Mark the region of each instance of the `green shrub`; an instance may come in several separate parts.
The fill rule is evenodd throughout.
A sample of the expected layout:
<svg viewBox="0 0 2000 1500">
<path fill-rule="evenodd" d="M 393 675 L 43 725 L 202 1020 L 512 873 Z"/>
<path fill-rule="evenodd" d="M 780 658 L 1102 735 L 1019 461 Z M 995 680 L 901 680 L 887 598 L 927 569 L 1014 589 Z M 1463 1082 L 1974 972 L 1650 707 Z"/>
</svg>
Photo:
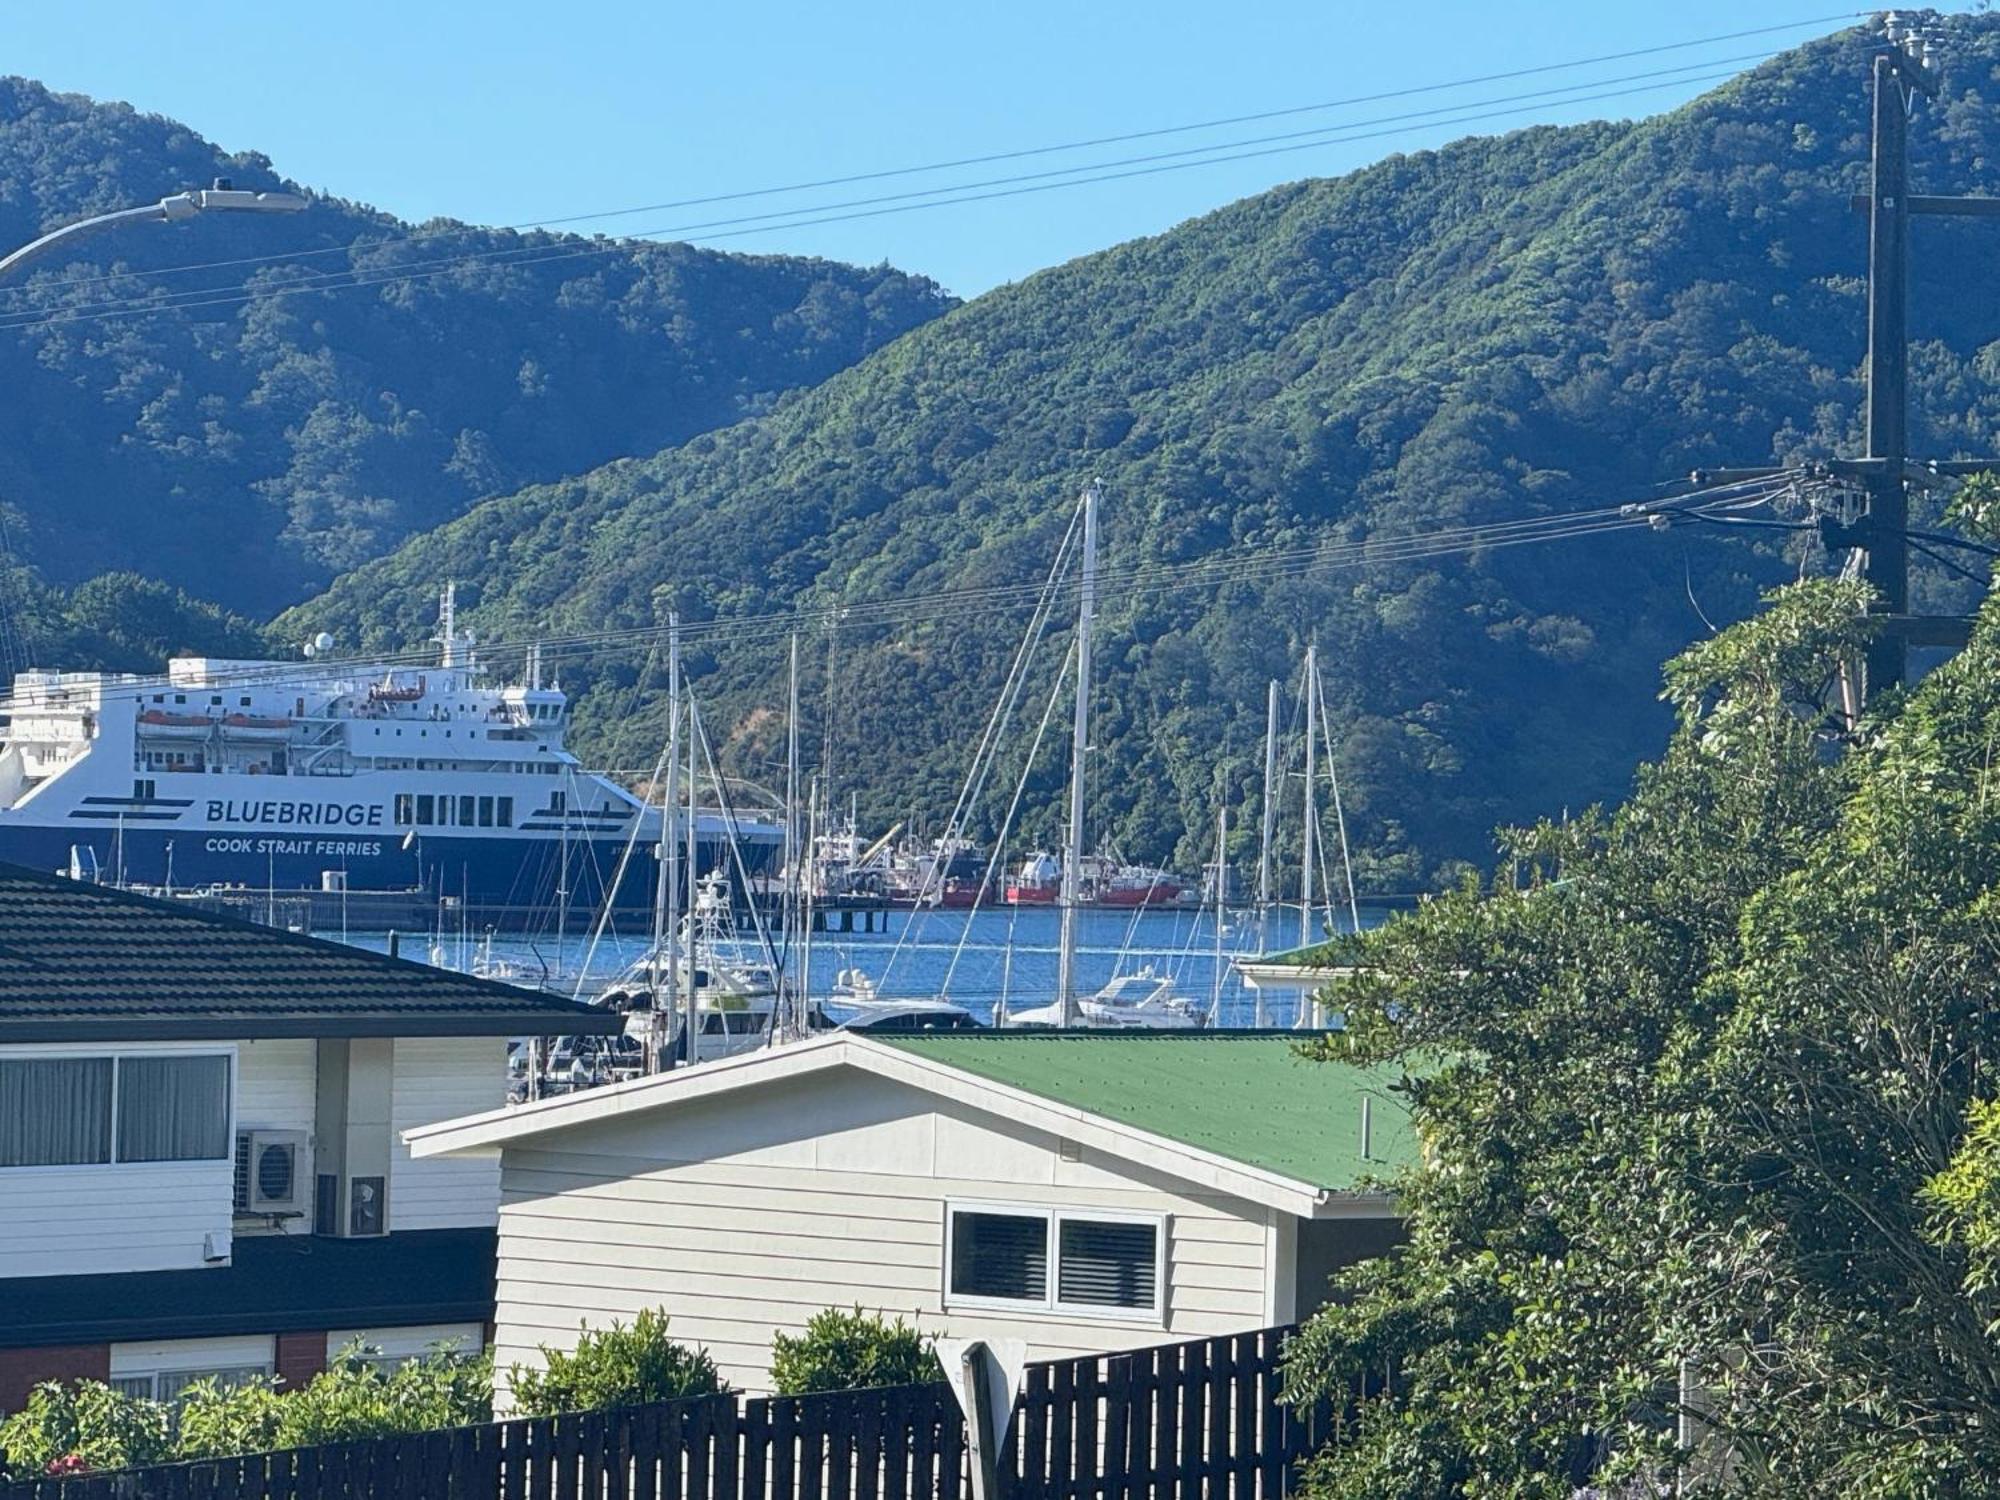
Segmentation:
<svg viewBox="0 0 2000 1500">
<path fill-rule="evenodd" d="M 163 1403 L 123 1394 L 100 1381 L 79 1381 L 66 1385 L 52 1381 L 34 1387 L 23 1409 L 0 1423 L 0 1460 L 10 1478 L 27 1479 L 50 1473 L 102 1470 L 159 1461 L 169 1456 L 171 1440 L 169 1410 Z"/>
<path fill-rule="evenodd" d="M 541 1346 L 545 1367 L 537 1371 L 517 1364 L 510 1369 L 509 1380 L 517 1413 L 532 1416 L 627 1406 L 720 1393 L 725 1388 L 707 1351 L 672 1342 L 667 1336 L 669 1318 L 662 1308 L 642 1311 L 631 1327 L 614 1319 L 608 1330 L 583 1330 L 574 1353 Z"/>
<path fill-rule="evenodd" d="M 343 1349 L 326 1370 L 296 1391 L 287 1391 L 271 1376 L 243 1383 L 195 1382 L 173 1404 L 123 1395 L 99 1381 L 37 1386 L 24 1410 L 0 1424 L 0 1449 L 12 1478 L 32 1477 L 53 1471 L 88 1472 L 474 1424 L 491 1420 L 492 1366 L 490 1354 L 466 1357 L 443 1347 L 389 1369 L 374 1360 L 374 1352 L 356 1344 Z"/>
<path fill-rule="evenodd" d="M 830 1307 L 814 1315 L 801 1335 L 775 1334 L 773 1342 L 772 1379 L 776 1392 L 785 1395 L 922 1383 L 944 1379 L 932 1338 L 898 1318 L 891 1323 L 856 1306 L 851 1312 Z"/>
<path fill-rule="evenodd" d="M 375 1360 L 373 1351 L 352 1343 L 338 1352 L 326 1371 L 282 1402 L 277 1447 L 296 1447 L 401 1432 L 426 1431 L 490 1421 L 492 1409 L 492 1362 L 490 1353 L 467 1357 L 440 1345 L 424 1356 L 387 1369 Z"/>
<path fill-rule="evenodd" d="M 170 1458 L 185 1460 L 268 1450 L 288 1445 L 280 1437 L 284 1408 L 298 1396 L 283 1394 L 275 1376 L 240 1383 L 203 1380 L 188 1386 L 171 1408 L 173 1440 Z"/>
</svg>

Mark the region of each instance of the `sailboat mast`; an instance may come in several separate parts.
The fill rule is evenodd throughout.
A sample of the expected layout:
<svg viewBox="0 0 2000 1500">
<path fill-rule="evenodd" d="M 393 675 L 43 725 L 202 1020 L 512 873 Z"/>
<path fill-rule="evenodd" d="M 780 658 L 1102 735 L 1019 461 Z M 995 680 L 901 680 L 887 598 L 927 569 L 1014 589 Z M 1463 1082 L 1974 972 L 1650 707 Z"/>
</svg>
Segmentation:
<svg viewBox="0 0 2000 1500">
<path fill-rule="evenodd" d="M 1314 875 L 1316 856 L 1317 807 L 1315 791 L 1315 778 L 1317 755 L 1317 728 L 1316 705 L 1317 664 L 1316 645 L 1308 645 L 1304 676 L 1305 713 L 1306 725 L 1303 854 L 1300 900 L 1300 947 L 1307 947 L 1313 942 L 1312 913 L 1315 886 Z"/>
<path fill-rule="evenodd" d="M 1260 914 L 1269 907 L 1271 899 L 1271 848 L 1277 804 L 1277 753 L 1280 684 L 1274 678 L 1267 686 L 1267 730 L 1264 757 L 1262 818 L 1261 822 L 1258 889 L 1258 903 Z"/>
<path fill-rule="evenodd" d="M 1085 809 L 1086 761 L 1089 739 L 1091 644 L 1095 597 L 1096 571 L 1098 484 L 1094 478 L 1085 488 L 1082 499 L 1084 527 L 1077 638 L 1076 698 L 1074 715 L 1068 841 L 1061 888 L 1061 927 L 1058 984 L 1058 1020 L 1065 1029 L 1077 1023 L 1077 1001 L 1075 979 L 1076 920 L 1081 893 L 1081 864 Z"/>
<path fill-rule="evenodd" d="M 797 923 L 800 915 L 800 872 L 798 782 L 800 766 L 799 682 L 799 636 L 795 630 L 790 638 L 788 689 L 787 758 L 785 798 L 784 886 L 781 894 L 782 908 L 780 919 L 781 931 Z"/>
<path fill-rule="evenodd" d="M 696 776 L 696 736 L 693 731 L 694 707 L 691 692 L 687 704 L 689 727 L 686 768 L 687 780 L 686 807 L 686 854 L 687 888 L 685 905 L 687 949 L 684 961 L 684 1062 L 692 1064 L 699 1060 L 700 1019 L 698 1012 L 697 974 L 699 954 L 696 914 L 699 885 L 697 877 L 698 842 Z"/>
<path fill-rule="evenodd" d="M 1215 860 L 1215 920 L 1213 989 L 1209 1025 L 1220 1025 L 1220 1007 L 1223 987 L 1224 961 L 1223 931 L 1225 922 L 1227 881 L 1226 848 L 1228 829 L 1228 813 L 1225 805 L 1218 808 L 1216 855 Z"/>
<path fill-rule="evenodd" d="M 1315 684 L 1322 730 L 1325 736 L 1330 789 L 1340 846 L 1342 864 L 1352 932 L 1358 933 L 1361 929 L 1358 901 L 1343 802 L 1339 786 L 1334 744 L 1330 724 L 1327 720 L 1323 684 Z M 1328 891 L 1329 905 L 1333 894 Z"/>
<path fill-rule="evenodd" d="M 678 614 L 670 612 L 668 650 L 668 741 L 665 759 L 665 781 L 661 791 L 661 826 L 656 852 L 658 865 L 653 923 L 650 1045 L 653 1055 L 647 1061 L 652 1069 L 660 1067 L 659 1040 L 672 1009 L 672 997 L 678 971 L 675 914 L 679 904 L 679 858 L 675 830 L 677 807 L 681 683 Z"/>
<path fill-rule="evenodd" d="M 807 1033 L 812 1013 L 811 995 L 815 888 L 811 870 L 802 886 L 801 925 L 800 1003 L 796 1018 L 797 1034 L 802 1037 Z M 817 846 L 820 781 L 817 773 L 811 780 L 808 793 L 805 830 L 805 847 L 808 859 L 814 858 Z"/>
</svg>

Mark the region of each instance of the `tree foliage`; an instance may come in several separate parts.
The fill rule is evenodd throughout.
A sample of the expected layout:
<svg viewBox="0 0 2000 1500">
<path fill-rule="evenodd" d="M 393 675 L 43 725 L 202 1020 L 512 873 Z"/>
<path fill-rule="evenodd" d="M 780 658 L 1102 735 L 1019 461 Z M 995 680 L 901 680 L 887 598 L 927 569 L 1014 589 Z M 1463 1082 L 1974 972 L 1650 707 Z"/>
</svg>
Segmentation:
<svg viewBox="0 0 2000 1500">
<path fill-rule="evenodd" d="M 1775 59 L 1686 107 L 1649 120 L 1532 129 L 1397 157 L 1342 179 L 1299 182 L 1005 287 L 922 327 L 771 413 L 660 455 L 497 499 L 348 577 L 285 626 L 330 629 L 348 646 L 407 646 L 427 637 L 433 585 L 454 575 L 487 638 L 657 625 L 888 596 L 935 601 L 919 619 L 887 625 L 854 619 L 807 649 L 808 748 L 830 741 L 835 805 L 854 789 L 871 826 L 950 805 L 1023 623 L 1025 608 L 943 592 L 1032 585 L 1049 562 L 1085 478 L 1104 481 L 1106 568 L 1162 568 L 1231 547 L 1285 553 L 1650 498 L 1695 466 L 1854 452 L 1865 327 L 1865 234 L 1846 204 L 1865 185 L 1867 40 L 1856 30 Z M 1258 824 L 1264 691 L 1318 641 L 1363 883 L 1379 891 L 1427 886 L 1490 854 L 1490 829 L 1617 796 L 1671 726 L 1649 693 L 1657 666 L 1715 620 L 1738 618 L 1805 561 L 1759 533 L 1688 527 L 1434 557 L 1265 565 L 1221 587 L 1108 591 L 1100 640 L 1092 831 L 1133 854 L 1200 863 L 1221 801 L 1249 851 Z M 1985 452 L 2000 406 L 2000 293 L 1978 227 L 1937 221 L 1914 256 L 1915 449 Z M 1911 132 L 1923 191 L 1999 190 L 2000 133 L 1987 100 L 2000 51 L 2000 17 L 1947 17 L 1943 92 Z M 783 641 L 752 632 L 690 653 L 706 717 L 736 771 L 771 779 L 782 747 L 758 726 L 784 698 Z M 566 664 L 587 754 L 609 765 L 650 765 L 663 734 L 661 687 L 636 654 Z M 1025 802 L 1028 839 L 1058 837 L 1060 760 L 1050 745 Z M 1951 603 L 1960 585 L 1925 573 L 1919 604 Z M 1011 789 L 1030 719 L 996 781 Z M 1037 705 L 1055 671 L 1059 639 L 1030 695 Z"/>
<path fill-rule="evenodd" d="M 678 1343 L 668 1337 L 668 1315 L 661 1309 L 642 1310 L 630 1326 L 614 1319 L 606 1329 L 584 1329 L 573 1352 L 541 1345 L 542 1368 L 514 1365 L 508 1375 L 514 1411 L 529 1416 L 635 1405 L 715 1394 L 725 1388 L 707 1351 Z"/>
<path fill-rule="evenodd" d="M 441 1348 L 420 1358 L 387 1364 L 358 1342 L 339 1352 L 326 1370 L 295 1391 L 274 1377 L 225 1384 L 212 1380 L 196 1382 L 171 1403 L 125 1394 L 100 1381 L 51 1382 L 35 1387 L 22 1410 L 0 1423 L 0 1472 L 24 1479 L 45 1474 L 89 1472 L 468 1425 L 491 1419 L 493 1370 L 490 1354 L 469 1357 Z"/>
<path fill-rule="evenodd" d="M 1292 1350 L 1295 1395 L 1341 1392 L 1362 1370 L 1399 1366 L 1394 1390 L 1366 1402 L 1356 1436 L 1319 1458 L 1314 1486 L 1327 1496 L 1564 1495 L 1595 1468 L 1648 1494 L 1671 1479 L 1748 1495 L 1999 1494 L 2000 1293 L 1990 1274 L 2000 1212 L 1994 1107 L 2000 967 L 1991 892 L 2000 886 L 2000 601 L 1985 606 L 1971 648 L 1854 728 L 1843 720 L 1837 675 L 1862 647 L 1866 625 L 1851 587 L 1810 584 L 1684 655 L 1667 672 L 1680 725 L 1625 807 L 1515 832 L 1491 887 L 1470 884 L 1351 947 L 1361 971 L 1341 996 L 1351 1030 L 1327 1049 L 1374 1061 L 1444 1055 L 1447 1066 L 1408 1085 L 1429 1160 L 1404 1183 L 1409 1245 L 1346 1277 L 1351 1299 L 1316 1316 Z"/>
<path fill-rule="evenodd" d="M 139 225 L 46 261 L 3 291 L 10 329 L 0 332 L 0 497 L 15 511 L 10 547 L 60 585 L 109 569 L 137 569 L 243 612 L 267 614 L 483 497 L 673 443 L 768 408 L 786 390 L 816 382 L 950 305 L 934 285 L 883 266 L 866 270 L 798 257 L 728 255 L 677 245 L 476 228 L 447 222 L 413 226 L 356 203 L 317 196 L 307 213 L 281 217 L 207 215 L 165 229 Z M 259 154 L 226 154 L 178 122 L 0 77 L 0 246 L 10 249 L 61 223 L 230 177 L 243 189 L 292 189 Z"/>
<path fill-rule="evenodd" d="M 932 1339 L 900 1317 L 892 1322 L 856 1307 L 851 1310 L 830 1307 L 814 1314 L 801 1334 L 773 1334 L 771 1374 L 774 1391 L 782 1396 L 924 1383 L 944 1379 Z"/>
</svg>

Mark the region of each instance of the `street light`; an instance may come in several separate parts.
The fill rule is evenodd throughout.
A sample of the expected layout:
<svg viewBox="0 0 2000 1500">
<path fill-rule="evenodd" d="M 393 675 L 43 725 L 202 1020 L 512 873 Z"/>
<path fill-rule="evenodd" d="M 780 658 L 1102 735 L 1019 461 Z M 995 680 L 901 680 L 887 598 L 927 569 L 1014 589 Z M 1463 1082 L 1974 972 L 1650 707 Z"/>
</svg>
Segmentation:
<svg viewBox="0 0 2000 1500">
<path fill-rule="evenodd" d="M 75 238 L 128 223 L 152 221 L 179 222 L 205 211 L 272 213 L 300 212 L 308 207 L 308 200 L 295 194 L 236 190 L 228 179 L 217 179 L 211 189 L 191 191 L 167 197 L 154 204 L 100 215 L 64 226 L 0 258 L 0 278 Z"/>
</svg>

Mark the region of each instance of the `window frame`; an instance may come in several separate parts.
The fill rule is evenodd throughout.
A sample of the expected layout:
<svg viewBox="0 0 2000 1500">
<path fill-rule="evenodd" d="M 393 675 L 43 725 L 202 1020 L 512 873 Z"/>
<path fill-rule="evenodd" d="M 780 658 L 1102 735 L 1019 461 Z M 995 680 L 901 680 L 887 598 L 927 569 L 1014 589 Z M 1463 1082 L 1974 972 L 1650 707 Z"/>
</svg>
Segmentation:
<svg viewBox="0 0 2000 1500">
<path fill-rule="evenodd" d="M 943 1200 L 943 1251 L 940 1268 L 940 1292 L 943 1308 L 1009 1312 L 1026 1317 L 1156 1324 L 1164 1326 L 1167 1308 L 1170 1213 L 955 1198 Z M 1150 1306 L 1126 1308 L 1094 1303 L 1071 1303 L 1060 1300 L 1060 1224 L 1064 1221 L 1144 1225 L 1154 1229 L 1154 1299 Z M 955 1293 L 950 1285 L 958 1216 L 962 1213 L 1038 1218 L 1044 1222 L 1047 1273 L 1045 1295 L 1040 1299 L 1019 1299 Z"/>
<path fill-rule="evenodd" d="M 0 1181 L 34 1174 L 46 1176 L 81 1173 L 182 1171 L 219 1168 L 233 1175 L 239 1101 L 240 1052 L 234 1045 L 194 1043 L 147 1044 L 41 1047 L 26 1044 L 0 1048 L 0 1059 L 11 1061 L 113 1060 L 109 1141 L 112 1160 L 27 1166 L 0 1166 Z M 120 1091 L 117 1061 L 125 1057 L 153 1059 L 202 1056 L 223 1057 L 228 1061 L 228 1105 L 225 1135 L 228 1151 L 224 1157 L 138 1161 L 117 1160 Z"/>
</svg>

